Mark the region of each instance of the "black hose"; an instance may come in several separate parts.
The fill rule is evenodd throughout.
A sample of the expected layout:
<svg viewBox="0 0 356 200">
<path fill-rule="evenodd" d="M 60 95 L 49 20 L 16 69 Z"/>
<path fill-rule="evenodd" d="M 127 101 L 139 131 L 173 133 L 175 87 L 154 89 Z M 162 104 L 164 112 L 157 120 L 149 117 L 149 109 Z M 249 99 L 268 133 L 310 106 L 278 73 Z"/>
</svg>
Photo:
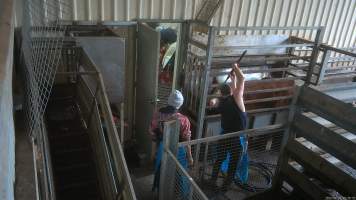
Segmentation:
<svg viewBox="0 0 356 200">
<path fill-rule="evenodd" d="M 249 163 L 249 169 L 250 169 L 254 168 L 256 172 L 262 176 L 265 181 L 266 182 L 265 187 L 260 187 L 256 186 L 251 183 L 242 183 L 238 178 L 234 178 L 234 181 L 235 185 L 244 190 L 251 192 L 259 192 L 267 189 L 271 187 L 272 185 L 272 181 L 273 173 L 271 169 L 275 167 L 277 165 L 260 161 L 259 161 L 250 160 Z M 214 199 L 220 196 L 227 200 L 231 200 L 230 199 L 223 191 L 215 193 L 210 199 Z M 211 174 L 203 173 L 206 176 L 211 176 Z M 225 177 L 220 177 L 223 178 Z"/>
<path fill-rule="evenodd" d="M 254 185 L 250 183 L 243 183 L 238 179 L 235 178 L 234 181 L 235 184 L 242 189 L 252 192 L 255 192 L 262 191 L 269 188 L 272 184 L 272 180 L 273 174 L 272 170 L 267 166 L 272 164 L 255 161 L 250 161 L 249 164 L 249 168 L 255 168 L 257 173 L 261 174 L 261 175 L 266 182 L 266 186 L 264 187 L 259 187 Z"/>
</svg>

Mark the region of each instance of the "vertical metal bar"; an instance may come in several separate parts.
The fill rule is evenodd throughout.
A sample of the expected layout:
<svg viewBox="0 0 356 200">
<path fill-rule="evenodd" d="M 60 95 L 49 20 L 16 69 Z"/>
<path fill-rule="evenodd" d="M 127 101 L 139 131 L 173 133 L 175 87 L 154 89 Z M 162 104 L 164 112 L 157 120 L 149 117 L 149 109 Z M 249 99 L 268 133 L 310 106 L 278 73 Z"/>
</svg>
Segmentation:
<svg viewBox="0 0 356 200">
<path fill-rule="evenodd" d="M 309 85 L 311 82 L 313 71 L 317 61 L 319 52 L 319 47 L 322 41 L 325 30 L 325 28 L 324 27 L 320 27 L 317 31 L 314 45 L 313 50 L 311 56 L 311 60 L 309 64 L 309 69 L 307 73 L 307 78 L 306 76 L 305 84 Z"/>
<path fill-rule="evenodd" d="M 164 122 L 163 141 L 163 152 L 162 156 L 160 173 L 159 194 L 159 198 L 160 200 L 169 199 L 173 199 L 174 188 L 175 184 L 172 184 L 172 180 L 168 179 L 172 177 L 174 181 L 174 179 L 176 171 L 176 166 L 168 154 L 168 151 L 171 151 L 175 156 L 177 153 L 179 136 L 179 132 L 180 124 L 179 120 L 175 120 L 175 121 Z"/>
<path fill-rule="evenodd" d="M 124 132 L 125 128 L 124 117 L 125 116 L 124 113 L 124 103 L 121 103 L 120 108 L 120 126 L 121 124 L 120 129 L 121 141 L 122 147 L 124 150 Z"/>
<path fill-rule="evenodd" d="M 31 137 L 32 152 L 33 158 L 33 163 L 35 178 L 34 176 L 35 180 L 36 197 L 37 200 L 38 200 L 42 199 L 40 198 L 39 189 L 39 180 L 37 166 L 37 162 L 36 158 L 38 157 L 37 154 L 36 150 L 37 150 L 35 142 L 35 138 L 33 137 Z"/>
<path fill-rule="evenodd" d="M 324 78 L 326 69 L 328 65 L 329 57 L 330 59 L 331 51 L 326 49 L 325 49 L 321 63 L 320 68 L 319 75 L 317 81 L 317 85 L 321 84 Z"/>
<path fill-rule="evenodd" d="M 207 98 L 209 84 L 210 72 L 213 54 L 214 42 L 216 33 L 216 29 L 215 28 L 210 26 L 209 29 L 208 34 L 208 39 L 206 57 L 206 63 L 204 71 L 204 74 L 202 78 L 202 86 L 204 86 L 200 88 L 200 96 L 199 94 L 200 103 L 198 112 L 197 129 L 197 139 L 202 138 L 204 123 Z M 200 145 L 197 145 L 197 148 L 195 153 L 194 160 L 198 160 L 199 153 L 200 149 Z"/>
<path fill-rule="evenodd" d="M 206 142 L 205 150 L 204 154 L 203 167 L 204 170 L 207 169 L 207 162 L 209 146 L 210 143 L 208 142 Z M 204 176 L 203 174 L 202 179 L 203 181 Z M 204 175 L 204 172 L 203 173 Z"/>
<path fill-rule="evenodd" d="M 272 184 L 272 190 L 275 194 L 280 189 L 282 185 L 282 181 L 280 171 L 282 166 L 287 162 L 288 162 L 288 156 L 285 151 L 285 148 L 288 142 L 289 142 L 292 138 L 293 140 L 295 135 L 291 132 L 291 126 L 294 119 L 295 114 L 297 111 L 297 101 L 302 89 L 303 88 L 296 86 L 290 109 L 289 111 L 288 118 L 287 127 L 284 132 L 279 157 L 277 166 L 275 170 L 275 176 L 273 177 Z M 306 87 L 307 86 L 303 86 L 301 87 Z"/>
</svg>

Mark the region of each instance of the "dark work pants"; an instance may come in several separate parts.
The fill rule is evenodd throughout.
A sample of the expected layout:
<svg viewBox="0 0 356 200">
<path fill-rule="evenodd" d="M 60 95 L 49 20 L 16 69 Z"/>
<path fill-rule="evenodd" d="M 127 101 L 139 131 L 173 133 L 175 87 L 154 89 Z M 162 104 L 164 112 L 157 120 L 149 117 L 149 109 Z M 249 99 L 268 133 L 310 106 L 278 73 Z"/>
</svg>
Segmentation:
<svg viewBox="0 0 356 200">
<path fill-rule="evenodd" d="M 219 140 L 216 151 L 217 153 L 217 159 L 215 162 L 213 167 L 212 180 L 215 181 L 217 180 L 221 165 L 226 158 L 229 151 L 230 155 L 230 160 L 229 162 L 227 176 L 224 182 L 224 185 L 229 185 L 232 181 L 234 177 L 237 167 L 240 150 L 239 139 L 237 138 L 229 138 L 227 139 Z"/>
</svg>

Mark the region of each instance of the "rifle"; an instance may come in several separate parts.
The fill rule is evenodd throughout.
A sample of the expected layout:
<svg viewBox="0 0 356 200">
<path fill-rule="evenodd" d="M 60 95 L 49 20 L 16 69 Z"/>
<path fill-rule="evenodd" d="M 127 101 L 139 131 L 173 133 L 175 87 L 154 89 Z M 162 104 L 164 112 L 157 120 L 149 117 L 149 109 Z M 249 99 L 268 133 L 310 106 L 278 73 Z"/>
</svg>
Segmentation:
<svg viewBox="0 0 356 200">
<path fill-rule="evenodd" d="M 247 50 L 245 50 L 241 55 L 237 61 L 236 62 L 238 65 L 240 63 L 242 59 L 245 55 L 247 52 Z M 227 82 L 230 77 L 232 72 L 233 72 L 233 68 L 228 75 L 228 76 L 224 82 L 225 84 Z"/>
</svg>

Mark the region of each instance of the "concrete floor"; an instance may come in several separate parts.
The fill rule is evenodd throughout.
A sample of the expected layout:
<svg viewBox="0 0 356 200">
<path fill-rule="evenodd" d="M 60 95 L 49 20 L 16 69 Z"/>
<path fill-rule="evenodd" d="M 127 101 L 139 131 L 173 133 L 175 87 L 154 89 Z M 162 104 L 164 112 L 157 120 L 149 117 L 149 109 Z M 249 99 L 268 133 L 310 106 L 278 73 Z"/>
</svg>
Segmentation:
<svg viewBox="0 0 356 200">
<path fill-rule="evenodd" d="M 141 167 L 133 169 L 130 170 L 130 174 L 134 188 L 136 195 L 138 200 L 154 200 L 158 199 L 158 193 L 156 192 L 152 192 L 152 186 L 154 178 L 153 171 L 154 171 L 153 166 L 152 164 L 147 163 L 145 164 L 141 164 Z"/>
<path fill-rule="evenodd" d="M 15 115 L 15 158 L 15 169 L 16 173 L 15 184 L 15 200 L 32 200 L 36 199 L 35 178 L 33 162 L 32 146 L 30 138 L 24 126 L 24 118 L 22 112 L 17 112 Z"/>
<path fill-rule="evenodd" d="M 138 200 L 154 200 L 158 199 L 158 193 L 156 192 L 151 192 L 153 180 L 154 176 L 153 175 L 149 175 L 142 177 L 134 177 L 136 176 L 131 174 L 131 178 L 133 183 L 135 192 Z"/>
</svg>

